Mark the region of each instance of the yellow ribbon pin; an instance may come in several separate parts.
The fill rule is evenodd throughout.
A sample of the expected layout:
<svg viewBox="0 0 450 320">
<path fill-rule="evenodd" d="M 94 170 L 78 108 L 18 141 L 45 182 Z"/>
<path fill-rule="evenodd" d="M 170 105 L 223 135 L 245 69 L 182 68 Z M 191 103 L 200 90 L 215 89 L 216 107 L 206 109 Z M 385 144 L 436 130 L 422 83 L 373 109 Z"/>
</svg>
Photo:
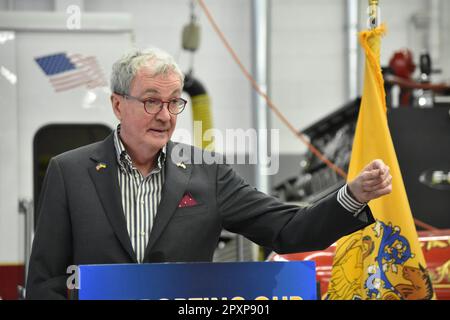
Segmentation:
<svg viewBox="0 0 450 320">
<path fill-rule="evenodd" d="M 98 165 L 97 163 L 96 170 L 99 171 L 107 167 L 105 163 L 99 163 Z"/>
</svg>

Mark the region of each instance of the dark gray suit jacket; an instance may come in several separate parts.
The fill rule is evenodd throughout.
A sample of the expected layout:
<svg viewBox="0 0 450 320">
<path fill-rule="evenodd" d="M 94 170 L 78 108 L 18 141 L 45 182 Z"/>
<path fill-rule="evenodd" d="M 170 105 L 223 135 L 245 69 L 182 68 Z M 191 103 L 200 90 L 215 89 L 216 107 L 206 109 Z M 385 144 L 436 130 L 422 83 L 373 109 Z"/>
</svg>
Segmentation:
<svg viewBox="0 0 450 320">
<path fill-rule="evenodd" d="M 192 151 L 180 154 L 186 164 L 185 168 L 176 165 L 171 157 L 172 148 L 181 145 L 169 141 L 165 169 L 165 181 L 157 214 L 145 253 L 144 262 L 188 262 L 211 261 L 222 229 L 241 234 L 260 245 L 271 248 L 279 253 L 286 253 L 324 249 L 341 237 L 370 224 L 374 221 L 369 207 L 356 219 L 337 202 L 336 192 L 323 199 L 311 207 L 303 208 L 282 203 L 250 186 L 226 164 L 200 164 L 190 165 L 193 161 L 193 147 L 184 145 L 182 150 Z M 38 206 L 39 218 L 33 245 L 27 282 L 27 298 L 48 299 L 66 298 L 66 270 L 69 265 L 131 263 L 137 262 L 129 236 L 123 211 L 117 173 L 117 165 L 112 134 L 103 141 L 58 155 L 50 161 Z M 188 191 L 199 204 L 192 207 L 178 207 L 179 202 Z M 106 164 L 106 168 L 97 171 L 96 167 L 99 162 Z"/>
</svg>

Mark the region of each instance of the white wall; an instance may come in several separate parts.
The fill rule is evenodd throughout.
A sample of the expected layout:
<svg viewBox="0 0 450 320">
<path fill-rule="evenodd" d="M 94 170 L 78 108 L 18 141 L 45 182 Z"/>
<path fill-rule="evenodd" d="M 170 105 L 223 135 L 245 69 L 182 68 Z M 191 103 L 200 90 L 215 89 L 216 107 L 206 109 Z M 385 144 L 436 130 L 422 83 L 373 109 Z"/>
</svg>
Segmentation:
<svg viewBox="0 0 450 320">
<path fill-rule="evenodd" d="M 0 76 L 0 109 L 1 113 L 0 120 L 0 156 L 2 160 L 0 168 L 0 264 L 11 264 L 19 261 L 22 257 L 20 254 L 20 248 L 23 247 L 22 236 L 24 234 L 19 232 L 20 228 L 20 219 L 18 211 L 19 187 L 18 174 L 19 176 L 19 161 L 17 149 L 18 143 L 18 133 L 15 125 L 17 122 L 17 88 L 15 80 L 8 81 L 6 77 Z M 15 49 L 15 35 L 12 31 L 9 35 L 11 39 L 0 44 L 0 67 L 12 74 L 16 74 L 17 67 Z"/>
<path fill-rule="evenodd" d="M 284 0 L 282 1 L 272 1 L 272 24 L 270 57 L 271 61 L 271 78 L 270 82 L 273 101 L 288 118 L 296 128 L 302 129 L 319 119 L 345 102 L 345 59 L 346 49 L 344 28 L 345 20 L 344 1 L 328 0 Z M 271 125 L 275 128 L 280 128 L 280 152 L 285 153 L 300 153 L 306 150 L 304 146 L 278 119 L 273 117 Z"/>
<path fill-rule="evenodd" d="M 0 8 L 3 10 L 15 10 L 38 11 L 49 11 L 53 10 L 54 6 L 54 1 L 50 0 L 31 0 L 33 1 L 27 0 L 2 0 L 0 3 Z"/>
</svg>

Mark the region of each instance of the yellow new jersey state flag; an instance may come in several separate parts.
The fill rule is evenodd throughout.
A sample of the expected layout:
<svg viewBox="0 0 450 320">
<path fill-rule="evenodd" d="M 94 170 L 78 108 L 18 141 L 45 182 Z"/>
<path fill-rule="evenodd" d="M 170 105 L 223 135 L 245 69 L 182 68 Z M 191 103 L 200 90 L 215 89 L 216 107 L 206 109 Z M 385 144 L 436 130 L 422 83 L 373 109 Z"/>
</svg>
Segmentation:
<svg viewBox="0 0 450 320">
<path fill-rule="evenodd" d="M 362 169 L 374 159 L 382 159 L 390 168 L 392 178 L 392 194 L 370 201 L 369 205 L 377 222 L 362 230 L 341 239 L 337 243 L 336 251 L 333 263 L 332 274 L 326 299 L 384 299 L 391 300 L 430 299 L 434 297 L 434 293 L 418 238 L 394 148 L 387 121 L 384 85 L 379 61 L 380 57 L 380 38 L 384 31 L 384 25 L 374 30 L 360 32 L 360 41 L 366 56 L 364 88 L 353 145 L 348 176 L 349 181 L 353 180 Z"/>
</svg>

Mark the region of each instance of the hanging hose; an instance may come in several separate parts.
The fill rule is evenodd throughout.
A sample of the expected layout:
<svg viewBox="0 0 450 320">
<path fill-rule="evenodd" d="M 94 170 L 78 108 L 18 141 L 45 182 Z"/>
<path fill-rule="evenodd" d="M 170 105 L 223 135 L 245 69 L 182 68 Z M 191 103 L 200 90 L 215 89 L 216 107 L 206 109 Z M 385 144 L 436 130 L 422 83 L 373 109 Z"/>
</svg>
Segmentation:
<svg viewBox="0 0 450 320">
<path fill-rule="evenodd" d="M 210 99 L 204 87 L 200 81 L 195 78 L 190 74 L 187 74 L 185 77 L 184 91 L 190 96 L 192 105 L 192 110 L 194 129 L 194 145 L 200 148 L 210 151 L 214 151 L 214 142 L 205 138 L 205 132 L 209 129 L 213 129 L 213 125 L 212 116 L 210 105 Z M 195 129 L 196 122 L 201 124 L 201 136 L 198 136 L 199 131 Z"/>
<path fill-rule="evenodd" d="M 205 134 L 209 129 L 213 129 L 210 103 L 210 99 L 202 83 L 193 76 L 194 55 L 200 44 L 200 27 L 197 21 L 197 16 L 195 12 L 195 4 L 194 0 L 190 0 L 190 22 L 184 26 L 182 34 L 182 48 L 185 50 L 190 52 L 191 57 L 189 71 L 186 73 L 185 78 L 184 91 L 190 96 L 192 105 L 194 140 L 194 146 L 210 151 L 214 151 L 214 141 L 204 138 L 208 138 Z M 199 125 L 201 126 L 201 130 L 197 130 Z"/>
</svg>

